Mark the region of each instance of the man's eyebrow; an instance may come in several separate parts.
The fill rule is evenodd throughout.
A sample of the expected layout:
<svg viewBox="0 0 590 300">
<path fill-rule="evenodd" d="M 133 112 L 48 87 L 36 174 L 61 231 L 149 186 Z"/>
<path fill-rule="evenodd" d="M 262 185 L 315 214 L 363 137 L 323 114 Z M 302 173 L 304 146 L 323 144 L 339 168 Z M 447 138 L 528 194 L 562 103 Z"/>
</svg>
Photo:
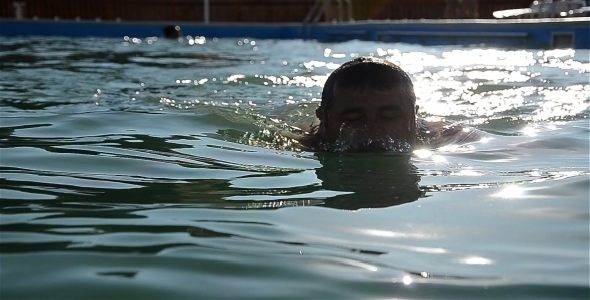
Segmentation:
<svg viewBox="0 0 590 300">
<path fill-rule="evenodd" d="M 359 107 L 353 107 L 351 108 L 347 108 L 340 111 L 339 114 L 342 115 L 350 114 L 363 113 L 363 109 Z"/>
<path fill-rule="evenodd" d="M 382 111 L 399 111 L 403 110 L 401 106 L 392 104 L 388 105 L 387 105 L 379 107 L 379 110 Z"/>
</svg>

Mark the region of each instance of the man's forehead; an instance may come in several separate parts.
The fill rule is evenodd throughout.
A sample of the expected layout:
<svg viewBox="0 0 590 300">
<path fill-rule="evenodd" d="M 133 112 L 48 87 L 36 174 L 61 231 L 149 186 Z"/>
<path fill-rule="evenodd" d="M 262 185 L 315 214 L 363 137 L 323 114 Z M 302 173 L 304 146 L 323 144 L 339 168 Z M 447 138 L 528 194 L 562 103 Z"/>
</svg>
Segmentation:
<svg viewBox="0 0 590 300">
<path fill-rule="evenodd" d="M 336 81 L 333 86 L 333 90 L 335 93 L 339 91 L 351 91 L 355 90 L 360 91 L 382 91 L 405 90 L 412 89 L 412 87 L 401 81 L 391 81 L 386 84 L 368 81 L 369 80 L 365 80 L 361 82 L 347 83 Z"/>
<path fill-rule="evenodd" d="M 413 102 L 410 95 L 404 89 L 392 87 L 381 90 L 347 88 L 335 89 L 334 94 L 334 104 L 341 106 L 347 106 L 353 104 L 359 104 L 361 103 L 371 105 L 369 104 L 378 102 L 381 105 L 388 103 L 397 105 L 402 107 L 413 106 Z"/>
<path fill-rule="evenodd" d="M 349 95 L 366 95 L 370 94 L 379 95 L 393 95 L 391 96 L 400 95 L 408 95 L 407 90 L 401 87 L 388 87 L 379 89 L 375 88 L 364 88 L 347 87 L 343 88 L 334 88 L 334 95 L 340 95 L 338 96 Z"/>
</svg>

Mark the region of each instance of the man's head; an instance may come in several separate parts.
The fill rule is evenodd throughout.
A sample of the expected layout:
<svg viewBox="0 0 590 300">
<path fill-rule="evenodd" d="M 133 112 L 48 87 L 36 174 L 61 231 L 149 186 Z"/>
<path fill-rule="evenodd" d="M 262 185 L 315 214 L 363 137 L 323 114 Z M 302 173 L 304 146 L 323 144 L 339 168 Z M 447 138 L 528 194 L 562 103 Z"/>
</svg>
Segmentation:
<svg viewBox="0 0 590 300">
<path fill-rule="evenodd" d="M 345 63 L 330 75 L 322 91 L 322 98 L 320 107 L 316 111 L 316 116 L 321 120 L 317 134 L 322 145 L 333 145 L 337 143 L 352 146 L 351 150 L 360 150 L 366 149 L 382 150 L 384 143 L 398 142 L 402 141 L 414 145 L 416 137 L 416 117 L 415 96 L 411 80 L 407 74 L 396 65 L 386 60 L 369 57 L 361 57 Z"/>
<path fill-rule="evenodd" d="M 181 37 L 182 35 L 181 31 L 179 26 L 172 25 L 168 25 L 163 28 L 163 34 L 165 38 L 170 39 L 177 39 Z"/>
</svg>

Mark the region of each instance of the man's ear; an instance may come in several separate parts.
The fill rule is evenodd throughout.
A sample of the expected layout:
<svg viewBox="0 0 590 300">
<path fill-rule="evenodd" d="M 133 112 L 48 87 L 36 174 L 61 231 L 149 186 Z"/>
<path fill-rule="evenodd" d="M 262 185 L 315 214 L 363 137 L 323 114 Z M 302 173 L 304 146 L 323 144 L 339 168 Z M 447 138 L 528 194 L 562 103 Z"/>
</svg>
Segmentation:
<svg viewBox="0 0 590 300">
<path fill-rule="evenodd" d="M 419 109 L 419 105 L 415 105 L 415 114 L 417 115 Z"/>
<path fill-rule="evenodd" d="M 316 117 L 321 121 L 322 121 L 322 108 L 320 107 L 318 107 L 315 112 L 316 113 Z"/>
</svg>

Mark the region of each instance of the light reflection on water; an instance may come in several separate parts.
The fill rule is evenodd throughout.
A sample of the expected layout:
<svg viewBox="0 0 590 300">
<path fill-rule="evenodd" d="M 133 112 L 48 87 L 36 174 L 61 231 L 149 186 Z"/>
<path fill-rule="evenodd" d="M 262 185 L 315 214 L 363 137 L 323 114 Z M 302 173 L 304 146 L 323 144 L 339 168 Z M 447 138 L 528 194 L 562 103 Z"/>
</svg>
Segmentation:
<svg viewBox="0 0 590 300">
<path fill-rule="evenodd" d="M 0 204 L 1 298 L 65 298 L 106 298 L 127 295 L 139 298 L 392 298 L 436 298 L 442 294 L 454 299 L 483 298 L 587 299 L 588 286 L 588 189 L 588 113 L 590 95 L 588 50 L 515 50 L 433 47 L 353 41 L 339 44 L 322 44 L 310 41 L 184 39 L 183 43 L 130 37 L 127 41 L 112 40 L 15 38 L 0 39 L 1 147 Z M 414 151 L 413 155 L 311 153 L 298 150 L 280 133 L 311 124 L 327 74 L 352 57 L 372 54 L 392 60 L 410 73 L 416 86 L 420 116 L 429 120 L 446 120 L 475 127 L 487 135 L 480 143 Z"/>
</svg>

